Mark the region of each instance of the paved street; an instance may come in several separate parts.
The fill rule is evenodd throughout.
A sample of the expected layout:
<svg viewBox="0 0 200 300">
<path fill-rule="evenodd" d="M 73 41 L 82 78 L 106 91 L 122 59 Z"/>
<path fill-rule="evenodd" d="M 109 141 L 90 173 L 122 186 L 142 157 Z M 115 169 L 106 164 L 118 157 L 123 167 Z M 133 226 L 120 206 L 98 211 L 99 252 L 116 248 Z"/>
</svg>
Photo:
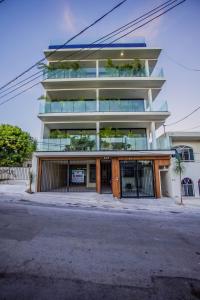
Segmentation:
<svg viewBox="0 0 200 300">
<path fill-rule="evenodd" d="M 31 205 L 16 203 L 0 202 L 0 299 L 40 299 L 79 299 L 83 300 L 92 299 L 102 299 L 106 300 L 119 299 L 164 299 L 168 300 L 179 299 L 200 299 L 200 219 L 199 214 L 191 213 L 136 211 L 134 213 L 112 212 L 74 208 L 44 207 L 37 204 Z"/>
</svg>

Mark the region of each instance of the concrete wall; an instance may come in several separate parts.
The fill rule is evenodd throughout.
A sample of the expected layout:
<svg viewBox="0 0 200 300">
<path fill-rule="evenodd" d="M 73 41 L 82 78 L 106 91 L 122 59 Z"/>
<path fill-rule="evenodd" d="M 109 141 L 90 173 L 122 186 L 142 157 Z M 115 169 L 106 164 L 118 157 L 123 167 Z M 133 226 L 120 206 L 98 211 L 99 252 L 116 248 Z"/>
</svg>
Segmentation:
<svg viewBox="0 0 200 300">
<path fill-rule="evenodd" d="M 198 184 L 198 182 L 200 178 L 200 142 L 190 142 L 180 141 L 178 142 L 173 142 L 172 147 L 176 146 L 183 145 L 193 148 L 194 156 L 194 161 L 192 162 L 188 161 L 182 163 L 184 164 L 185 170 L 182 176 L 182 179 L 186 177 L 188 177 L 193 181 L 194 187 L 194 192 L 195 198 L 200 198 Z M 168 187 L 169 195 L 174 198 L 179 198 L 180 196 L 180 182 L 179 177 L 175 172 L 174 170 L 175 166 L 175 160 L 176 159 L 172 158 L 172 163 L 169 169 L 169 183 Z"/>
</svg>

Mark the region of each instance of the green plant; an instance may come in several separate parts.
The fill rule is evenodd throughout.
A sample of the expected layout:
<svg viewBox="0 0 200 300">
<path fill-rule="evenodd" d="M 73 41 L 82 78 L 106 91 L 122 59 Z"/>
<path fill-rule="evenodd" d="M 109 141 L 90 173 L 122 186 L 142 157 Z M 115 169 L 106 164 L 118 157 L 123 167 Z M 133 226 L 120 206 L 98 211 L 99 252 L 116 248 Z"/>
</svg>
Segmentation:
<svg viewBox="0 0 200 300">
<path fill-rule="evenodd" d="M 139 74 L 140 76 L 142 72 L 143 74 L 144 70 L 144 66 L 141 61 L 141 60 L 136 58 L 136 59 L 133 60 L 132 65 L 134 74 Z"/>
<path fill-rule="evenodd" d="M 68 138 L 71 136 L 69 134 L 64 132 L 61 130 L 53 130 L 50 132 L 50 136 L 49 137 L 53 139 L 54 139 L 61 138 L 59 139 L 64 138 Z"/>
<path fill-rule="evenodd" d="M 101 129 L 100 133 L 100 137 L 105 138 L 115 137 L 119 137 L 123 134 L 122 133 L 121 131 L 117 129 L 113 129 L 112 127 L 107 127 L 102 129 Z"/>
<path fill-rule="evenodd" d="M 113 150 L 125 150 L 126 148 L 126 143 L 122 142 L 116 142 L 118 143 L 113 143 L 112 146 Z"/>
<path fill-rule="evenodd" d="M 110 68 L 114 68 L 115 66 L 112 61 L 112 59 L 108 58 L 106 63 L 105 68 L 109 69 Z"/>
<path fill-rule="evenodd" d="M 179 175 L 180 192 L 181 200 L 181 205 L 183 204 L 182 189 L 182 174 L 184 173 L 185 169 L 185 167 L 181 158 L 179 154 L 177 152 L 176 154 L 175 161 L 175 165 L 174 170 L 177 175 Z"/>
<path fill-rule="evenodd" d="M 83 135 L 79 137 L 75 136 L 71 138 L 71 140 L 70 149 L 76 151 L 90 151 L 94 148 L 95 144 L 95 142 L 94 140 L 90 140 L 90 137 L 87 135 Z"/>
<path fill-rule="evenodd" d="M 7 124 L 4 124 L 0 125 L 0 166 L 22 166 L 24 161 L 31 158 L 32 154 L 36 149 L 36 142 L 30 135 L 30 134 L 22 130 L 21 128 Z"/>
<path fill-rule="evenodd" d="M 31 185 L 32 187 L 33 177 L 33 173 L 29 167 L 29 187 L 27 191 L 27 193 L 28 193 L 32 194 L 33 192 L 32 193 L 32 188 Z"/>
<path fill-rule="evenodd" d="M 73 62 L 72 64 L 71 62 L 71 67 L 74 71 L 78 71 L 80 68 L 80 66 L 78 62 Z"/>
</svg>

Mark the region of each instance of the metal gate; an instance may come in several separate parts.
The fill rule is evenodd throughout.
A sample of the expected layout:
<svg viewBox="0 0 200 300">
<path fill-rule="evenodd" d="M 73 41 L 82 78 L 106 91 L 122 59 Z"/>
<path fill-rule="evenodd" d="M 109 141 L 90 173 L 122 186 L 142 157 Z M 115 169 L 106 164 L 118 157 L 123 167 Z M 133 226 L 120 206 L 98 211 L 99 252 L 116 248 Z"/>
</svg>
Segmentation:
<svg viewBox="0 0 200 300">
<path fill-rule="evenodd" d="M 40 191 L 43 192 L 83 192 L 96 191 L 96 164 L 95 160 L 43 160 L 41 166 Z"/>
<path fill-rule="evenodd" d="M 0 184 L 16 184 L 20 181 L 25 181 L 29 180 L 30 169 L 26 167 L 0 167 Z"/>
</svg>

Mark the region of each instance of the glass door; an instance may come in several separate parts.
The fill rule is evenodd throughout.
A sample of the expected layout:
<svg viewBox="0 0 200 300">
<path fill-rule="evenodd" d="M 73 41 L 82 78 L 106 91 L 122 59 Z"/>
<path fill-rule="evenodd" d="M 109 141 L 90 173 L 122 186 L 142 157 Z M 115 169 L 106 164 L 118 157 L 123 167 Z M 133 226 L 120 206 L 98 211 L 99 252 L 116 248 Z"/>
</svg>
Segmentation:
<svg viewBox="0 0 200 300">
<path fill-rule="evenodd" d="M 121 181 L 122 197 L 136 197 L 138 196 L 137 189 L 137 161 L 122 161 L 121 164 Z"/>
<path fill-rule="evenodd" d="M 135 160 L 131 161 L 121 161 L 120 163 L 121 177 L 121 191 L 122 197 L 133 197 L 137 198 L 148 197 L 154 197 L 154 192 L 153 171 L 153 162 L 144 160 L 145 161 L 138 161 Z"/>
</svg>

